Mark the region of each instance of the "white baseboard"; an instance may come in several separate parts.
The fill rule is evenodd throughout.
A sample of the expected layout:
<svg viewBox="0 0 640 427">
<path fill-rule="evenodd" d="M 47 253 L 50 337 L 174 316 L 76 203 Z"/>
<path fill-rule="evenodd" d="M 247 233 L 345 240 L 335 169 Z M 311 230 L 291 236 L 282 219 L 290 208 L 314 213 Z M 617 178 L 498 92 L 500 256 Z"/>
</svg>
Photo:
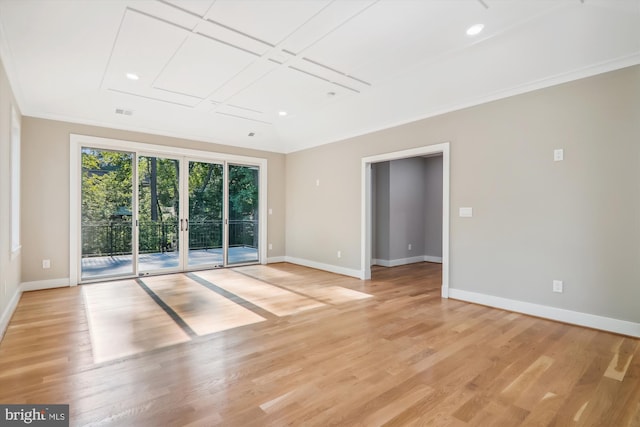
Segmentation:
<svg viewBox="0 0 640 427">
<path fill-rule="evenodd" d="M 372 259 L 372 265 L 377 265 L 385 267 L 393 267 L 402 265 L 406 265 L 414 263 L 423 262 L 427 262 L 442 263 L 442 257 L 436 257 L 424 255 L 425 256 L 417 256 L 408 258 L 396 259 L 392 260 L 378 259 Z"/>
<path fill-rule="evenodd" d="M 283 261 L 304 266 L 326 271 L 334 273 L 358 278 L 363 279 L 362 275 L 360 270 L 353 269 L 327 264 L 317 262 L 293 257 L 285 256 Z"/>
<path fill-rule="evenodd" d="M 4 311 L 0 317 L 0 341 L 3 338 L 13 314 L 16 309 L 22 293 L 20 289 L 17 288 Z"/>
<path fill-rule="evenodd" d="M 636 323 L 623 320 L 563 309 L 483 294 L 452 288 L 448 288 L 448 294 L 449 298 L 465 301 L 521 313 L 548 319 L 592 328 L 640 338 L 640 323 Z"/>
<path fill-rule="evenodd" d="M 21 292 L 49 289 L 62 287 L 66 287 L 70 286 L 70 278 L 61 278 L 59 279 L 53 279 L 37 281 L 28 282 L 24 282 L 20 284 L 20 288 Z"/>
<path fill-rule="evenodd" d="M 267 264 L 285 262 L 285 256 L 279 256 L 275 257 L 268 257 L 267 260 Z"/>
</svg>

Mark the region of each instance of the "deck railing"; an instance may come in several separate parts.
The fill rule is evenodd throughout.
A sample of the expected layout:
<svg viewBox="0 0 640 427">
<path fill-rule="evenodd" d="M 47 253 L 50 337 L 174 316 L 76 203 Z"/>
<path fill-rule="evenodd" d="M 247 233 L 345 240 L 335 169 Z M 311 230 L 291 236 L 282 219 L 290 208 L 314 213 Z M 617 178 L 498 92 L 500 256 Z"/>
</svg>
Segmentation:
<svg viewBox="0 0 640 427">
<path fill-rule="evenodd" d="M 82 222 L 82 257 L 90 257 L 124 255 L 132 255 L 132 222 L 125 220 Z M 178 250 L 179 222 L 175 220 L 170 222 L 140 221 L 139 226 L 139 254 L 172 252 Z M 215 249 L 222 248 L 223 224 L 221 220 L 189 221 L 189 246 L 190 250 Z M 258 248 L 258 220 L 229 220 L 229 247 L 247 247 Z"/>
</svg>

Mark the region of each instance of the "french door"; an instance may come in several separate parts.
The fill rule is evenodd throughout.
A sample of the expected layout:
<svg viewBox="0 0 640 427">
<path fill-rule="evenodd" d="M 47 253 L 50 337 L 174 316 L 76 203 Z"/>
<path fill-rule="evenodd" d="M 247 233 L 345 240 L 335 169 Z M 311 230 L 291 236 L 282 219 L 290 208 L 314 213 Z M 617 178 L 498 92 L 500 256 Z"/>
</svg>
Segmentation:
<svg viewBox="0 0 640 427">
<path fill-rule="evenodd" d="M 219 267 L 260 262 L 260 165 L 254 165 L 145 152 L 130 152 L 88 147 L 81 147 L 80 281 L 87 281 Z"/>
<path fill-rule="evenodd" d="M 137 243 L 137 272 L 142 274 L 166 271 L 175 271 L 181 268 L 181 249 L 182 234 L 180 230 L 181 211 L 180 184 L 180 160 L 150 155 L 138 155 L 137 160 L 137 215 L 133 230 Z"/>
</svg>

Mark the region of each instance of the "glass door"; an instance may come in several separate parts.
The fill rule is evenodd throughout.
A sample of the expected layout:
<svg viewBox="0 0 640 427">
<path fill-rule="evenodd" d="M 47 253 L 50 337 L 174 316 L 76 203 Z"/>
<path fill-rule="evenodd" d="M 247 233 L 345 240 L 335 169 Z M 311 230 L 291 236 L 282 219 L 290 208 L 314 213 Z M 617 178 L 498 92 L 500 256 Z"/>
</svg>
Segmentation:
<svg viewBox="0 0 640 427">
<path fill-rule="evenodd" d="M 141 155 L 138 159 L 138 222 L 138 269 L 139 273 L 161 272 L 167 270 L 179 270 L 181 266 L 180 251 L 180 161 L 175 159 Z"/>
<path fill-rule="evenodd" d="M 80 224 L 81 244 L 80 277 L 83 281 L 115 276 L 130 276 L 135 274 L 134 240 L 132 214 L 133 210 L 134 168 L 134 153 L 82 147 L 81 152 L 81 219 Z"/>
<path fill-rule="evenodd" d="M 220 267 L 224 265 L 223 250 L 225 240 L 223 223 L 224 201 L 224 165 L 215 163 L 198 161 L 188 161 L 188 176 L 186 180 L 188 184 L 188 215 L 185 215 L 185 228 L 188 244 L 187 269 Z"/>
<path fill-rule="evenodd" d="M 259 166 L 228 164 L 228 188 L 227 192 L 228 202 L 228 224 L 227 265 L 259 262 Z"/>
<path fill-rule="evenodd" d="M 81 146 L 80 193 L 80 222 L 79 231 L 80 259 L 79 274 L 81 282 L 124 277 L 211 268 L 260 262 L 260 229 L 259 225 L 260 167 L 244 164 L 236 164 L 204 158 L 172 157 L 150 151 L 140 152 Z"/>
</svg>

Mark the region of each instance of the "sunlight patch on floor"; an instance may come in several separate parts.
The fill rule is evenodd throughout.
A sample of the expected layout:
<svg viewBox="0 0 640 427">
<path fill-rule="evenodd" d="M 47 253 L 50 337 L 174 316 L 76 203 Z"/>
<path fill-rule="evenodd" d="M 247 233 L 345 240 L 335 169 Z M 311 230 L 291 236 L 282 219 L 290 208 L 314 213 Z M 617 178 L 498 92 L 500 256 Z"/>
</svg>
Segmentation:
<svg viewBox="0 0 640 427">
<path fill-rule="evenodd" d="M 230 270 L 222 269 L 205 271 L 193 273 L 197 276 L 216 286 L 236 295 L 245 300 L 278 316 L 284 316 L 324 306 L 325 304 L 305 297 L 284 289 L 265 283 L 261 281 Z"/>
<path fill-rule="evenodd" d="M 126 280 L 87 285 L 83 285 L 82 290 L 85 302 L 94 362 L 99 363 L 156 349 L 188 341 L 189 337 L 159 305 L 133 280 Z"/>
<path fill-rule="evenodd" d="M 148 287 L 166 304 L 199 336 L 213 333 L 263 321 L 266 320 L 257 314 L 214 292 L 182 274 L 162 276 L 146 277 L 141 281 Z"/>
</svg>

